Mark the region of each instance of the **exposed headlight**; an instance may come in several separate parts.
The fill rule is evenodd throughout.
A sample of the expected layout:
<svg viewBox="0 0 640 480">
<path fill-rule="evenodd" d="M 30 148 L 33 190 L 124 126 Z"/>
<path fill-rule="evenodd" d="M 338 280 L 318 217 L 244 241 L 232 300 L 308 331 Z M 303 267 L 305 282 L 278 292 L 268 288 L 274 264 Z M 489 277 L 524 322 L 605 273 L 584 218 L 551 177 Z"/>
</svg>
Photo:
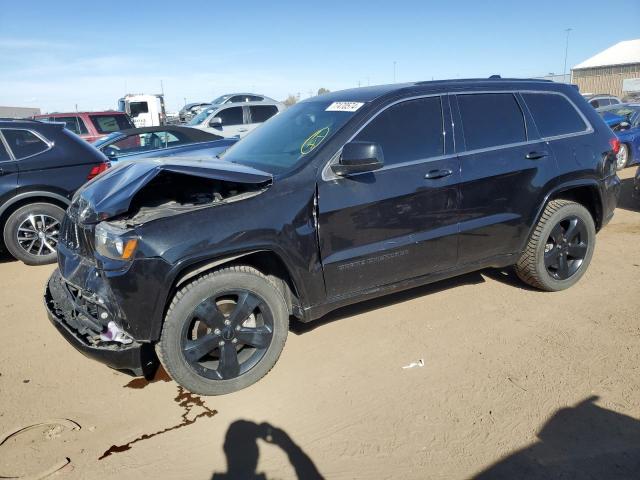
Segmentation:
<svg viewBox="0 0 640 480">
<path fill-rule="evenodd" d="M 95 233 L 95 247 L 97 252 L 101 255 L 108 258 L 116 260 L 131 260 L 136 250 L 138 242 L 138 238 L 130 232 L 120 229 L 105 223 L 101 223 L 96 226 Z"/>
</svg>

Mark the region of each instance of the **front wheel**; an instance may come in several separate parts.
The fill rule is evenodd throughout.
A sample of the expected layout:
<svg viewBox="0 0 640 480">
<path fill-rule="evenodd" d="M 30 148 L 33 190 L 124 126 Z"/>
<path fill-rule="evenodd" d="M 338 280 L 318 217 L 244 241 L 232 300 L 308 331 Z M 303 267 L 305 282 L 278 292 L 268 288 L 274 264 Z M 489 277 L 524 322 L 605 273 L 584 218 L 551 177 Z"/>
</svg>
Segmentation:
<svg viewBox="0 0 640 480">
<path fill-rule="evenodd" d="M 568 288 L 577 282 L 586 271 L 591 260 L 595 245 L 595 226 L 592 216 L 586 208 L 577 203 L 564 200 L 554 200 L 548 203 L 530 238 L 526 248 L 516 266 L 516 274 L 526 283 L 537 288 L 548 291 L 558 291 Z"/>
<path fill-rule="evenodd" d="M 205 275 L 188 284 L 176 293 L 167 312 L 160 341 L 156 347 L 159 358 L 166 370 L 177 383 L 193 393 L 204 395 L 218 395 L 230 393 L 244 388 L 256 382 L 269 372 L 276 362 L 284 346 L 288 331 L 288 312 L 285 301 L 279 289 L 265 276 L 253 268 L 245 266 L 232 266 Z"/>
</svg>

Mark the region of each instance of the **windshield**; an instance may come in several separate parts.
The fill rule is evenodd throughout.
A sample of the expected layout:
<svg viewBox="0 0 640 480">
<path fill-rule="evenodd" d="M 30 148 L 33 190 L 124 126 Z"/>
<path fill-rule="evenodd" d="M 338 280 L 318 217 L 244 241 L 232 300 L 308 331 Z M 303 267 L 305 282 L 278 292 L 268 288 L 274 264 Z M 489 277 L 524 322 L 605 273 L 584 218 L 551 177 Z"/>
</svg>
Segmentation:
<svg viewBox="0 0 640 480">
<path fill-rule="evenodd" d="M 202 123 L 206 120 L 208 116 L 216 110 L 216 108 L 206 108 L 199 113 L 191 119 L 188 123 L 188 125 L 198 125 Z"/>
<path fill-rule="evenodd" d="M 627 105 L 623 106 L 615 106 L 599 109 L 599 113 L 603 114 L 607 113 L 608 114 L 612 114 L 618 116 L 624 117 L 628 119 L 632 117 L 635 113 L 640 111 L 640 107 L 634 107 Z"/>
<path fill-rule="evenodd" d="M 121 136 L 121 132 L 114 132 L 93 142 L 93 145 L 97 148 L 99 148 L 104 145 L 112 141 L 112 140 Z"/>
<path fill-rule="evenodd" d="M 251 166 L 270 173 L 281 173 L 291 170 L 301 161 L 332 136 L 353 116 L 354 111 L 337 111 L 333 108 L 327 110 L 331 103 L 326 101 L 317 101 L 309 102 L 305 101 L 294 105 L 283 112 L 276 115 L 224 153 L 224 160 Z"/>
<path fill-rule="evenodd" d="M 231 97 L 231 95 L 224 95 L 222 96 L 221 96 L 212 101 L 211 104 L 216 105 L 216 104 L 220 104 L 227 100 L 227 99 Z"/>
</svg>

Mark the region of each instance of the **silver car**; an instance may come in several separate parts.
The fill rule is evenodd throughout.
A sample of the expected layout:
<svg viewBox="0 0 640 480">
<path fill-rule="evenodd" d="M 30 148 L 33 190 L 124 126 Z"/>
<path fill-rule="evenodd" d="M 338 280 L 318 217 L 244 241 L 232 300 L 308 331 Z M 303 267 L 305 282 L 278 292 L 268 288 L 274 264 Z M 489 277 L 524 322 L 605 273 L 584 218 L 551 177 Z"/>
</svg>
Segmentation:
<svg viewBox="0 0 640 480">
<path fill-rule="evenodd" d="M 261 102 L 277 102 L 271 98 L 261 94 L 249 93 L 232 93 L 230 94 L 226 94 L 216 98 L 211 103 L 211 105 L 221 105 L 231 103 Z"/>
<path fill-rule="evenodd" d="M 257 102 L 227 103 L 219 105 L 212 105 L 203 110 L 188 123 L 189 126 L 210 132 L 227 138 L 232 137 L 242 137 L 276 114 L 285 109 L 284 103 L 272 101 L 259 101 Z"/>
</svg>

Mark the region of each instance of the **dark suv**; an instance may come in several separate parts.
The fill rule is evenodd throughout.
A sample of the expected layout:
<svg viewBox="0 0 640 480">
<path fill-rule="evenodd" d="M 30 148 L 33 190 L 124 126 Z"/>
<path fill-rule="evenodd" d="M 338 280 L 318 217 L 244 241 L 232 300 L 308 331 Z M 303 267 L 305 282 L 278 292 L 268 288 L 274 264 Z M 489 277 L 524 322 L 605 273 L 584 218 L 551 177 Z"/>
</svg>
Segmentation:
<svg viewBox="0 0 640 480">
<path fill-rule="evenodd" d="M 85 182 L 107 168 L 108 164 L 105 156 L 77 136 L 63 128 L 64 124 L 51 124 L 30 120 L 0 119 L 0 230 L 2 234 L 2 242 L 11 255 L 29 265 L 38 265 L 55 262 L 60 223 L 75 191 Z"/>
<path fill-rule="evenodd" d="M 251 385 L 273 368 L 287 338 L 290 315 L 306 323 L 344 305 L 486 267 L 514 266 L 522 281 L 543 290 L 558 291 L 573 285 L 585 272 L 593 255 L 596 232 L 612 218 L 620 186 L 615 167 L 618 143 L 610 129 L 572 86 L 543 81 L 491 79 L 426 82 L 355 89 L 327 94 L 298 103 L 273 118 L 214 162 L 139 162 L 117 166 L 78 191 L 65 219 L 59 253 L 59 268 L 49 280 L 44 300 L 52 322 L 78 350 L 115 368 L 145 374 L 154 366 L 154 349 L 169 374 L 188 390 L 207 395 L 228 393 Z"/>
</svg>

